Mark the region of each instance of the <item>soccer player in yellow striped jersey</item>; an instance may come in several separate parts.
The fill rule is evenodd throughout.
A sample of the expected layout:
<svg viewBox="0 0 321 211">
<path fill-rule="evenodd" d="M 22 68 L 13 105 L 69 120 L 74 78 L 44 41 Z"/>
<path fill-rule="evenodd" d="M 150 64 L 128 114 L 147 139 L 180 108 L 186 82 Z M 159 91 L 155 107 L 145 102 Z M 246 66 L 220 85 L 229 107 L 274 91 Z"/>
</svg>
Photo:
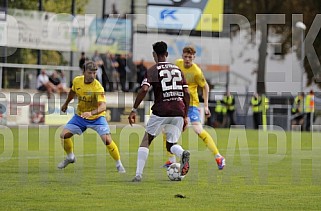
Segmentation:
<svg viewBox="0 0 321 211">
<path fill-rule="evenodd" d="M 80 135 L 88 128 L 95 130 L 100 136 L 110 154 L 115 161 L 117 169 L 119 173 L 124 173 L 126 172 L 121 162 L 118 148 L 111 138 L 109 126 L 105 118 L 106 110 L 106 100 L 104 90 L 99 81 L 96 80 L 97 68 L 96 64 L 92 61 L 87 61 L 83 67 L 83 75 L 75 77 L 73 81 L 73 85 L 64 104 L 61 109 L 65 113 L 69 103 L 76 95 L 78 98 L 77 112 L 65 126 L 60 135 L 63 147 L 67 155 L 65 160 L 58 164 L 58 168 L 62 169 L 71 163 L 75 163 L 76 159 L 73 150 L 73 142 L 71 139 L 74 134 Z"/>
<path fill-rule="evenodd" d="M 206 81 L 202 71 L 197 64 L 193 62 L 195 58 L 196 50 L 192 47 L 188 46 L 183 49 L 182 59 L 177 59 L 176 64 L 183 72 L 187 82 L 190 95 L 190 104 L 189 108 L 188 113 L 189 120 L 194 130 L 197 134 L 203 141 L 215 157 L 219 170 L 223 169 L 225 165 L 225 157 L 221 156 L 212 138 L 207 131 L 203 129 L 201 122 L 199 107 L 200 104 L 197 91 L 198 87 L 202 88 L 203 94 L 204 104 L 204 108 L 205 114 L 207 118 L 211 116 L 210 111 L 208 107 L 208 99 L 209 87 Z M 171 163 L 176 162 L 175 156 L 171 155 L 169 159 L 165 165 Z"/>
</svg>

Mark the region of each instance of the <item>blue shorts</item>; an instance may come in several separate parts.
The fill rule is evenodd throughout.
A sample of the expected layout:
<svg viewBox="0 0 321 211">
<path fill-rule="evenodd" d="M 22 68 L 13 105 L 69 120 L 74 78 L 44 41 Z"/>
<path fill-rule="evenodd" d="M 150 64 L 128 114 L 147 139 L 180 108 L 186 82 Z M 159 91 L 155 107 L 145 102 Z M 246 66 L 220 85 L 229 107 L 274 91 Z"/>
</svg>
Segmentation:
<svg viewBox="0 0 321 211">
<path fill-rule="evenodd" d="M 85 119 L 77 115 L 74 115 L 70 121 L 66 124 L 64 128 L 69 130 L 72 134 L 76 134 L 80 135 L 81 134 L 88 128 L 90 128 L 94 130 L 101 136 L 101 135 L 110 134 L 110 129 L 105 117 L 102 117 L 102 116 L 94 120 L 91 120 Z"/>
<path fill-rule="evenodd" d="M 201 122 L 200 113 L 200 112 L 199 108 L 198 108 L 194 106 L 190 106 L 188 110 L 188 116 L 190 120 L 191 124 L 193 122 Z"/>
</svg>

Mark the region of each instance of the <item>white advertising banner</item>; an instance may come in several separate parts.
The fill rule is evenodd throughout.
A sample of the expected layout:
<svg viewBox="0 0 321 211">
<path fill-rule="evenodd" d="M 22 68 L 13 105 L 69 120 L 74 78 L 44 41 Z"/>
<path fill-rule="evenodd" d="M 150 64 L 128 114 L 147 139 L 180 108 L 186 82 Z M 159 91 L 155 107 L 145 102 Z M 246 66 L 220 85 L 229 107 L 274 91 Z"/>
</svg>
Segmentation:
<svg viewBox="0 0 321 211">
<path fill-rule="evenodd" d="M 67 51 L 72 51 L 81 52 L 79 51 L 93 52 L 97 50 L 101 52 L 108 52 L 120 54 L 128 53 L 131 48 L 131 21 L 127 19 L 115 18 L 102 19 L 96 18 L 96 14 L 90 15 L 81 15 L 73 16 L 69 14 L 44 12 L 28 10 L 8 9 L 8 14 L 6 20 L 0 20 L 0 46 L 46 50 Z"/>
<path fill-rule="evenodd" d="M 6 46 L 7 42 L 7 22 L 5 21 L 0 21 L 0 46 Z"/>
<path fill-rule="evenodd" d="M 7 46 L 21 48 L 43 49 L 50 50 L 71 51 L 71 42 L 72 16 L 69 14 L 58 14 L 52 13 L 27 10 L 12 9 L 8 9 L 7 22 L 7 28 L 2 30 L 1 36 L 9 35 L 6 40 Z"/>
</svg>

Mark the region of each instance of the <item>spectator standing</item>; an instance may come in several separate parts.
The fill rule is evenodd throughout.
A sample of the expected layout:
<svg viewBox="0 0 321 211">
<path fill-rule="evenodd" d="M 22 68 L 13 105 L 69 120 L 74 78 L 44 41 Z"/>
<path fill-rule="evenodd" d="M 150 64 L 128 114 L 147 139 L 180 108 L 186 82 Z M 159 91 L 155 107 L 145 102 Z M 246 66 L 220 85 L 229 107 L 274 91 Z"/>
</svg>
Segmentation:
<svg viewBox="0 0 321 211">
<path fill-rule="evenodd" d="M 126 55 L 122 54 L 117 56 L 117 60 L 116 60 L 118 63 L 119 64 L 118 69 L 120 84 L 121 85 L 121 89 L 123 92 L 127 92 L 128 90 L 126 86 L 126 74 L 127 76 L 126 69 Z"/>
<path fill-rule="evenodd" d="M 113 89 L 119 90 L 119 83 L 120 81 L 119 76 L 119 72 L 118 70 L 119 66 L 119 62 L 118 64 L 117 59 L 115 55 L 114 54 L 110 54 L 110 61 L 111 59 L 113 69 L 112 74 L 112 80 L 114 83 Z"/>
<path fill-rule="evenodd" d="M 128 90 L 131 91 L 135 91 L 135 86 L 137 79 L 137 71 L 136 66 L 133 61 L 133 57 L 132 53 L 128 53 L 126 59 L 126 69 L 128 85 Z"/>
<path fill-rule="evenodd" d="M 96 64 L 98 68 L 97 71 L 96 79 L 100 82 L 104 89 L 104 91 L 106 91 L 107 77 L 106 72 L 103 66 L 104 63 L 102 58 L 99 54 L 97 50 L 96 50 L 93 55 L 92 59 Z"/>
<path fill-rule="evenodd" d="M 103 53 L 102 58 L 104 65 L 103 64 L 106 73 L 108 86 L 107 91 L 112 92 L 113 90 L 113 83 L 112 81 L 113 77 L 112 73 L 113 75 L 113 69 L 114 69 L 112 65 L 112 63 L 109 52 L 106 52 L 106 54 L 104 54 Z"/>
<path fill-rule="evenodd" d="M 220 99 L 216 100 L 215 111 L 215 118 L 214 127 L 217 128 L 223 128 L 225 126 L 226 122 L 226 107 L 222 101 L 224 100 L 218 100 Z"/>
<path fill-rule="evenodd" d="M 137 89 L 136 87 L 135 92 L 139 92 L 138 91 L 143 81 L 145 75 L 147 71 L 147 68 L 144 63 L 144 59 L 141 59 L 140 63 L 136 66 L 137 74 L 137 80 L 136 80 L 138 84 L 137 85 Z M 148 95 L 148 100 L 152 100 L 154 99 L 153 92 L 153 88 L 152 86 L 149 90 Z"/>
<path fill-rule="evenodd" d="M 269 102 L 268 98 L 263 95 L 261 96 L 256 93 L 252 96 L 251 101 L 252 108 L 253 114 L 253 119 L 254 129 L 259 129 L 259 125 L 263 125 L 263 129 L 266 130 L 266 113 L 268 109 L 268 106 Z"/>
<path fill-rule="evenodd" d="M 144 59 L 141 59 L 140 63 L 138 64 L 136 68 L 137 70 L 137 82 L 139 86 L 140 86 L 142 82 L 147 71 L 147 67 L 144 64 Z M 137 91 L 139 88 L 138 86 Z"/>
<path fill-rule="evenodd" d="M 81 70 L 82 68 L 85 63 L 86 59 L 85 54 L 85 52 L 81 52 L 81 56 L 79 62 L 79 66 Z"/>
<path fill-rule="evenodd" d="M 235 125 L 235 119 L 234 121 L 235 111 L 235 99 L 233 95 L 228 91 L 227 91 L 225 96 L 223 98 L 223 104 L 225 104 L 226 108 L 227 119 L 228 125 L 227 124 L 228 128 L 230 125 Z"/>
<path fill-rule="evenodd" d="M 262 118 L 261 103 L 262 100 L 260 96 L 256 93 L 252 96 L 251 100 L 251 104 L 253 113 L 253 123 L 254 129 L 258 129 L 260 124 L 261 126 L 262 124 Z"/>
<path fill-rule="evenodd" d="M 292 115 L 291 122 L 292 128 L 297 125 L 301 125 L 301 130 L 305 129 L 304 128 L 304 94 L 305 93 L 301 92 L 295 97 L 293 104 L 292 105 L 291 113 Z"/>
<path fill-rule="evenodd" d="M 310 131 L 311 127 L 311 122 L 313 122 L 314 118 L 314 91 L 312 90 L 311 89 L 309 93 L 306 97 L 305 100 L 305 104 L 306 120 L 305 129 L 306 131 Z"/>
</svg>

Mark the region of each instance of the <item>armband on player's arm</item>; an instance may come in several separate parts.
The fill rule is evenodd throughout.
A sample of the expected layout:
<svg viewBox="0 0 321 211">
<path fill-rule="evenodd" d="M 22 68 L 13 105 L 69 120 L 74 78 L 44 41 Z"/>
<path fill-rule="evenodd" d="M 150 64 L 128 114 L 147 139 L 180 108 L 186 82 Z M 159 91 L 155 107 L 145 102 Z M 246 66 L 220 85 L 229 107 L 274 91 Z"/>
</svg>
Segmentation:
<svg viewBox="0 0 321 211">
<path fill-rule="evenodd" d="M 137 109 L 136 108 L 132 108 L 132 110 L 130 111 L 137 113 Z"/>
</svg>

